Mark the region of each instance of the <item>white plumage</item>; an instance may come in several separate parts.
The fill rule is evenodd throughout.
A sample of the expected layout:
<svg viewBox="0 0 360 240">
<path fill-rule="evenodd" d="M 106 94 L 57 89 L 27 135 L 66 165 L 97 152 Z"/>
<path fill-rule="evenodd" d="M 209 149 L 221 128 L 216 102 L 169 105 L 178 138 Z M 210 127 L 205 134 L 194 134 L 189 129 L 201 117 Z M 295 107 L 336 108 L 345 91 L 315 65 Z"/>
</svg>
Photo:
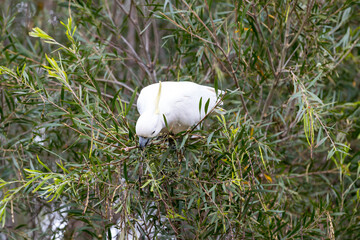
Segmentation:
<svg viewBox="0 0 360 240">
<path fill-rule="evenodd" d="M 205 103 L 209 100 L 208 108 L 207 111 L 210 111 L 216 104 L 219 99 L 214 88 L 205 86 L 190 82 L 172 82 L 169 81 L 150 85 L 142 89 L 138 98 L 137 106 L 140 116 L 136 124 L 136 132 L 139 137 L 139 144 L 141 148 L 145 147 L 150 138 L 157 136 L 160 132 L 169 131 L 173 133 L 176 133 L 187 130 L 191 126 L 199 122 L 205 115 Z M 200 98 L 202 104 L 200 112 L 199 110 Z M 169 129 L 167 129 L 164 119 L 164 115 L 167 123 Z M 224 92 L 220 91 L 218 92 L 222 94 Z"/>
</svg>

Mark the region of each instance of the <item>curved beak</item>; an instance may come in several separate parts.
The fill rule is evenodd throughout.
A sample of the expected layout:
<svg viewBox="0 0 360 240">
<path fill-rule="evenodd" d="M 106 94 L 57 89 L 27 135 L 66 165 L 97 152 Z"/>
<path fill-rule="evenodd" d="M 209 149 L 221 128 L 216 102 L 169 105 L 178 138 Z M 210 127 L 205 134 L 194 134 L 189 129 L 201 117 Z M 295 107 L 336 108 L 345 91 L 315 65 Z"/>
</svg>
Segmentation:
<svg viewBox="0 0 360 240">
<path fill-rule="evenodd" d="M 149 142 L 150 140 L 150 138 L 146 138 L 139 136 L 139 146 L 141 150 L 142 148 L 142 151 Z"/>
</svg>

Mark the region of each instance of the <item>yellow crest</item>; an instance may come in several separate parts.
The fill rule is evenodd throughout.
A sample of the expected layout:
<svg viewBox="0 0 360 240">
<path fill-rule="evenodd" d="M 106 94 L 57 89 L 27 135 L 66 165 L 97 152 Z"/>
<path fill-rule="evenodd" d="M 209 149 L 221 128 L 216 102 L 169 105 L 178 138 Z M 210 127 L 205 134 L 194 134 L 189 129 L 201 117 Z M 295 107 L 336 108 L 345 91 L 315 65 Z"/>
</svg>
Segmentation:
<svg viewBox="0 0 360 240">
<path fill-rule="evenodd" d="M 155 103 L 155 114 L 159 114 L 160 113 L 159 108 L 159 104 L 161 93 L 161 81 L 159 81 L 159 88 Z"/>
</svg>

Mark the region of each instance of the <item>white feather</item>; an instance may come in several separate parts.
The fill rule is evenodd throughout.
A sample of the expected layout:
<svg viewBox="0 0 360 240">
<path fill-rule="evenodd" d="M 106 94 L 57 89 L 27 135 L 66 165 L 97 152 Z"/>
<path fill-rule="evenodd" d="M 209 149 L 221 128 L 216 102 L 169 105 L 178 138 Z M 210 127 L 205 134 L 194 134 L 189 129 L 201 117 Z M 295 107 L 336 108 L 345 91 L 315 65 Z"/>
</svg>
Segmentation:
<svg viewBox="0 0 360 240">
<path fill-rule="evenodd" d="M 205 104 L 209 99 L 209 103 L 207 111 L 210 111 L 216 104 L 219 99 L 214 88 L 205 86 L 190 82 L 169 82 L 156 83 L 143 88 L 138 98 L 137 105 L 140 116 L 136 125 L 136 132 L 138 136 L 147 138 L 156 136 L 161 132 L 167 131 L 163 116 L 165 116 L 170 132 L 177 133 L 186 130 L 200 121 L 205 115 Z M 202 104 L 200 112 L 199 110 L 200 98 Z M 221 95 L 223 91 L 218 90 Z M 160 85 L 161 83 L 161 90 L 159 90 Z"/>
</svg>

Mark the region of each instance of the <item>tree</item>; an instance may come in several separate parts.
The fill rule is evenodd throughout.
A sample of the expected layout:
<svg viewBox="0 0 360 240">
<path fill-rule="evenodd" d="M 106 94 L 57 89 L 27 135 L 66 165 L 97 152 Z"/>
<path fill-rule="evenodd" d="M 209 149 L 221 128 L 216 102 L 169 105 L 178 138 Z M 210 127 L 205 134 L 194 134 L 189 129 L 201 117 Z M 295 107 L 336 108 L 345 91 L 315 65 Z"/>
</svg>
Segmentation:
<svg viewBox="0 0 360 240">
<path fill-rule="evenodd" d="M 359 4 L 354 1 L 209 1 L 132 1 L 128 0 L 74 1 L 31 1 L 23 2 L 5 1 L 0 20 L 2 27 L 0 38 L 2 46 L 0 61 L 1 101 L 0 141 L 1 145 L 0 215 L 3 226 L 2 236 L 12 238 L 51 239 L 55 238 L 94 239 L 239 239 L 326 238 L 353 239 L 359 235 L 359 135 Z M 175 136 L 175 148 L 168 147 L 167 136 L 158 138 L 144 151 L 138 149 L 134 126 L 138 116 L 135 105 L 140 88 L 158 81 L 192 81 L 227 91 L 224 99 L 224 113 L 207 117 L 201 130 L 191 129 Z"/>
</svg>

